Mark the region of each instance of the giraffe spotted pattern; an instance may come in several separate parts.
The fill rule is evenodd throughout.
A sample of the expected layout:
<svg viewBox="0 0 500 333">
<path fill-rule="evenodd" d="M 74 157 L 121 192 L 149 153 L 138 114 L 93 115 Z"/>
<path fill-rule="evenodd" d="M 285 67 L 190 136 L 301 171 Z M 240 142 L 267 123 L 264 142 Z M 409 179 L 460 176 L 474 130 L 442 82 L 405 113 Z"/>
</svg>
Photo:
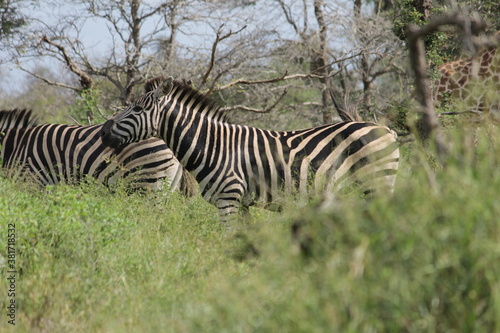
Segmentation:
<svg viewBox="0 0 500 333">
<path fill-rule="evenodd" d="M 500 110 L 500 52 L 498 52 L 496 47 L 490 47 L 478 53 L 476 56 L 465 59 L 461 59 L 440 65 L 438 71 L 441 77 L 435 82 L 434 89 L 434 96 L 437 106 L 442 106 L 449 102 L 456 111 L 470 111 L 482 114 L 489 113 L 498 114 Z M 500 43 L 500 32 L 495 35 Z"/>
</svg>

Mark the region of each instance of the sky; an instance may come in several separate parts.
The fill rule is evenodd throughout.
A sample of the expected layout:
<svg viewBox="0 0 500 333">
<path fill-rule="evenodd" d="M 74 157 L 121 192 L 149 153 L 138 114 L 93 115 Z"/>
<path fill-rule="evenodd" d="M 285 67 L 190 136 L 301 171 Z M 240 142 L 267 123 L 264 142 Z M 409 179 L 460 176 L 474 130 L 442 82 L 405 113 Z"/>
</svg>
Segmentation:
<svg viewBox="0 0 500 333">
<path fill-rule="evenodd" d="M 80 14 L 85 11 L 65 1 L 46 1 L 44 2 L 26 2 L 30 4 L 23 9 L 24 13 L 30 18 L 44 22 L 50 26 L 73 13 Z M 85 22 L 81 27 L 79 38 L 85 46 L 86 53 L 98 59 L 109 50 L 110 45 L 112 45 L 107 27 L 103 20 L 93 19 Z M 205 46 L 208 51 L 214 40 L 216 27 L 209 27 L 198 22 L 194 24 L 187 23 L 176 39 L 184 45 L 195 47 Z M 2 93 L 12 94 L 20 90 L 26 77 L 30 77 L 30 75 L 20 70 L 13 64 L 7 64 L 0 67 L 0 72 L 5 80 L 0 80 L 0 97 Z M 249 7 L 245 10 L 254 12 L 249 14 L 250 22 L 226 21 L 226 32 L 230 29 L 237 30 L 245 24 L 263 25 L 267 17 L 274 14 L 266 7 L 269 3 L 265 1 L 259 1 L 256 6 Z M 42 65 L 52 68 L 57 72 L 67 74 L 67 69 L 52 60 L 35 59 L 31 63 L 22 63 L 29 69 Z M 275 22 L 276 30 L 282 34 L 280 36 L 286 37 L 286 30 L 280 27 L 290 28 L 286 21 L 280 25 Z M 154 27 L 153 21 L 148 21 L 142 30 L 149 31 Z M 313 9 L 308 12 L 311 16 L 308 20 L 309 26 L 314 26 Z M 60 5 L 52 5 L 47 6 L 47 3 L 60 3 Z M 144 1 L 144 3 L 158 3 L 158 1 Z M 4 50 L 0 50 L 1 57 Z M 296 4 L 302 4 L 299 0 Z"/>
<path fill-rule="evenodd" d="M 89 19 L 83 25 L 79 26 L 81 33 L 78 37 L 83 43 L 88 54 L 97 58 L 108 50 L 108 42 L 110 38 L 107 27 L 103 20 L 95 19 Z M 48 25 L 54 25 L 63 17 L 73 14 L 78 14 L 81 9 L 67 2 L 61 1 L 57 1 L 61 4 L 46 6 L 43 1 L 35 4 L 28 2 L 26 7 L 20 9 L 25 15 L 34 21 L 43 22 Z M 15 64 L 8 63 L 0 65 L 1 74 L 5 79 L 0 81 L 0 91 L 9 94 L 14 93 L 19 90 L 25 79 L 31 77 L 31 75 L 17 68 Z M 56 68 L 56 74 L 61 66 L 60 63 L 48 58 L 44 59 L 39 58 L 29 61 L 23 60 L 23 65 L 30 70 L 41 65 L 46 66 L 53 69 Z M 6 50 L 0 50 L 0 56 L 4 55 Z"/>
<path fill-rule="evenodd" d="M 89 19 L 82 25 L 78 26 L 81 32 L 78 37 L 84 44 L 85 51 L 91 58 L 98 59 L 108 53 L 110 45 L 112 45 L 111 38 L 108 28 L 104 20 L 100 19 Z M 57 5 L 51 4 L 49 6 L 44 2 L 37 2 L 35 3 L 28 1 L 27 6 L 20 9 L 24 14 L 35 22 L 42 22 L 50 26 L 55 24 L 63 18 L 73 14 L 78 15 L 85 11 L 82 7 L 79 8 L 69 2 L 63 1 L 55 1 Z M 210 27 L 201 25 L 198 21 L 196 25 L 188 23 L 184 25 L 184 30 L 180 31 L 176 38 L 180 42 L 186 46 L 199 47 L 205 44 L 208 50 L 216 35 Z M 0 73 L 4 79 L 0 81 L 0 94 L 12 94 L 19 90 L 25 79 L 32 76 L 17 68 L 15 64 L 8 63 L 0 65 Z M 25 68 L 32 69 L 42 65 L 54 69 L 56 73 L 67 71 L 67 69 L 61 67 L 61 64 L 51 59 L 43 59 L 37 58 L 28 62 L 24 59 L 21 59 Z M 147 33 L 153 30 L 155 25 L 154 20 L 148 20 L 140 30 Z M 208 32 L 211 33 L 209 39 L 201 37 Z M 158 1 L 144 1 L 144 3 L 158 4 Z M 0 50 L 0 57 L 4 58 L 5 50 Z M 226 22 L 226 29 L 230 29 L 230 22 Z M 193 32 L 188 36 L 182 32 L 186 31 Z"/>
</svg>

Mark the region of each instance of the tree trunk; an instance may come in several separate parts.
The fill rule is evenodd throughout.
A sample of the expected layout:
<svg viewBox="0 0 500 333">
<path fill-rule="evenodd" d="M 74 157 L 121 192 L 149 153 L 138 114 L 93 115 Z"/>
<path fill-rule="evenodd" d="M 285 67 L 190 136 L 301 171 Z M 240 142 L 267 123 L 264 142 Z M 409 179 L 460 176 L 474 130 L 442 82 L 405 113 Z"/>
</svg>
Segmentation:
<svg viewBox="0 0 500 333">
<path fill-rule="evenodd" d="M 420 105 L 420 116 L 417 122 L 417 134 L 423 142 L 433 140 L 439 157 L 442 161 L 448 150 L 448 148 L 443 138 L 443 136 L 434 108 L 431 89 L 428 80 L 427 66 L 425 56 L 425 47 L 422 39 L 416 26 L 410 26 L 408 30 L 408 44 L 411 63 L 415 76 L 415 82 L 416 98 Z"/>
<path fill-rule="evenodd" d="M 323 87 L 322 94 L 322 109 L 323 123 L 329 123 L 333 122 L 333 116 L 328 106 L 329 94 L 331 87 L 330 79 L 328 78 L 329 72 L 326 49 L 327 49 L 327 29 L 322 8 L 324 4 L 322 0 L 314 0 L 314 8 L 315 16 L 319 26 L 319 45 L 317 50 L 313 49 L 313 57 L 311 61 L 311 70 L 312 74 L 321 75 L 320 81 Z"/>
</svg>

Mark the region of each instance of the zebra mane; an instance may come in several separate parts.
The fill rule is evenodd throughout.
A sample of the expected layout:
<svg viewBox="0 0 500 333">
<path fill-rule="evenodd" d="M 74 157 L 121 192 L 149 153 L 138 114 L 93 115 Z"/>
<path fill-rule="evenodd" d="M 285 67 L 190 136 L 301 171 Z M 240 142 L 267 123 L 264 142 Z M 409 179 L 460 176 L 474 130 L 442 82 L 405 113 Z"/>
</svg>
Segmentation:
<svg viewBox="0 0 500 333">
<path fill-rule="evenodd" d="M 3 132 L 9 129 L 18 129 L 34 127 L 39 123 L 36 117 L 32 117 L 32 110 L 15 108 L 11 110 L 0 110 L 0 131 Z"/>
<path fill-rule="evenodd" d="M 227 115 L 216 103 L 213 99 L 201 92 L 193 88 L 192 85 L 191 80 L 179 79 L 175 79 L 172 83 L 172 87 L 171 91 L 182 92 L 187 93 L 191 98 L 195 100 L 195 104 L 200 106 L 199 110 L 203 110 L 205 116 L 216 121 L 227 122 L 229 121 L 229 117 Z M 159 76 L 146 81 L 144 88 L 145 93 L 156 90 L 167 78 L 163 76 Z"/>
<path fill-rule="evenodd" d="M 164 76 L 158 76 L 153 78 L 146 81 L 144 85 L 144 92 L 146 93 L 157 89 L 163 82 L 167 80 L 168 79 Z M 185 85 L 186 86 L 192 87 L 192 82 L 191 80 L 179 79 L 174 80 L 177 81 L 181 84 Z"/>
<path fill-rule="evenodd" d="M 364 120 L 362 118 L 357 111 L 357 105 L 349 101 L 348 95 L 343 95 L 333 89 L 329 89 L 330 96 L 337 112 L 342 121 L 358 121 L 360 122 Z"/>
</svg>

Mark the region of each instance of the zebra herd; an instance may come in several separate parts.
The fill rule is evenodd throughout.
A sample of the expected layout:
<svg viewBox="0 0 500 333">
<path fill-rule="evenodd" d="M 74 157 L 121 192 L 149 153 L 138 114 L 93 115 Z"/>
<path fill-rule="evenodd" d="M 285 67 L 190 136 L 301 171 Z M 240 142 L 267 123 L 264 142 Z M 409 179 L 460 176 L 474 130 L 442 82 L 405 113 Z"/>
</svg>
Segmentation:
<svg viewBox="0 0 500 333">
<path fill-rule="evenodd" d="M 170 189 L 191 193 L 197 181 L 202 197 L 217 207 L 221 222 L 228 222 L 241 210 L 246 211 L 251 204 L 278 211 L 286 199 L 292 196 L 308 197 L 313 194 L 340 192 L 356 188 L 367 195 L 383 192 L 393 193 L 399 161 L 399 151 L 395 133 L 388 128 L 377 124 L 350 120 L 294 131 L 272 131 L 231 123 L 214 101 L 193 88 L 185 81 L 160 77 L 149 80 L 145 85 L 145 92 L 120 114 L 100 125 L 82 126 L 47 124 L 38 125 L 29 110 L 0 111 L 0 139 L 3 168 L 14 170 L 24 179 L 29 178 L 43 185 L 65 182 L 77 182 L 90 175 L 109 186 L 124 178 L 131 188 L 160 190 L 167 181 Z"/>
</svg>

